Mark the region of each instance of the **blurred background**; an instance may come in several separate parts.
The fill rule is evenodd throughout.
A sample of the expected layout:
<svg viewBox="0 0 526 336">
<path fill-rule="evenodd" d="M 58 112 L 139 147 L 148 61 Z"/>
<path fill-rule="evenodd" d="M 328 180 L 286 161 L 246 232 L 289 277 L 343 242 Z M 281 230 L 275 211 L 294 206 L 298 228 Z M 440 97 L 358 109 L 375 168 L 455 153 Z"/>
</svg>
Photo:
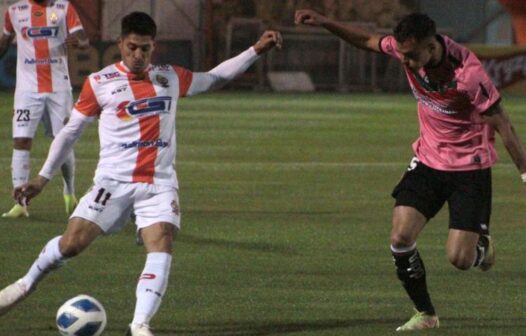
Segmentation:
<svg viewBox="0 0 526 336">
<path fill-rule="evenodd" d="M 73 52 L 70 59 L 70 69 L 73 85 L 78 89 L 87 75 L 119 59 L 119 52 L 114 43 L 119 33 L 121 17 L 134 10 L 145 11 L 153 16 L 160 28 L 154 63 L 178 64 L 196 71 L 204 71 L 247 48 L 268 28 L 277 29 L 283 33 L 285 42 L 283 50 L 270 53 L 228 88 L 286 91 L 336 90 L 344 92 L 353 90 L 394 92 L 405 90 L 407 85 L 399 64 L 383 55 L 377 55 L 358 50 L 346 44 L 322 29 L 293 26 L 294 10 L 301 8 L 311 8 L 337 20 L 359 22 L 366 28 L 388 34 L 399 19 L 406 14 L 415 11 L 426 12 L 436 21 L 440 31 L 469 46 L 479 55 L 498 87 L 510 92 L 521 94 L 526 91 L 523 79 L 526 72 L 525 51 L 522 46 L 526 44 L 526 0 L 257 0 L 69 0 L 77 9 L 91 42 L 90 50 Z M 12 89 L 15 84 L 16 49 L 14 45 L 0 63 L 0 89 Z M 0 0 L 0 8 L 3 13 L 14 0 Z"/>
</svg>

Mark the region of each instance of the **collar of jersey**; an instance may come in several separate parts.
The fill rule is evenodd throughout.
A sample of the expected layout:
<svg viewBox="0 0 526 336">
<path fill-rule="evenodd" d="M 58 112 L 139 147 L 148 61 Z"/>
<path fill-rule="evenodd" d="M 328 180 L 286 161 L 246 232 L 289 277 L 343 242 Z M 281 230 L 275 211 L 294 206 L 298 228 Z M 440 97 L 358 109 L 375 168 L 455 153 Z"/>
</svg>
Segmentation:
<svg viewBox="0 0 526 336">
<path fill-rule="evenodd" d="M 115 64 L 116 68 L 121 72 L 127 74 L 131 74 L 131 72 L 127 66 L 125 65 L 123 61 L 120 62 Z M 146 73 L 150 71 L 152 67 L 151 63 L 146 69 L 144 72 Z"/>
</svg>

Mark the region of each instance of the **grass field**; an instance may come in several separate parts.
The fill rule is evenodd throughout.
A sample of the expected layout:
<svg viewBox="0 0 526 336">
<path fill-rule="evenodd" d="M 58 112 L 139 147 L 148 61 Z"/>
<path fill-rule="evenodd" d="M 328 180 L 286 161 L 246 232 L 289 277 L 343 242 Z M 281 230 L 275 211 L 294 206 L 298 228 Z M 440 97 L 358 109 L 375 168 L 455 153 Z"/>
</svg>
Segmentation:
<svg viewBox="0 0 526 336">
<path fill-rule="evenodd" d="M 283 95 L 240 93 L 227 93 L 190 98 L 180 102 L 178 114 L 178 148 L 177 163 L 182 211 L 182 231 L 178 237 L 169 288 L 160 311 L 152 322 L 156 335 L 254 335 L 392 335 L 395 327 L 412 315 L 412 307 L 396 277 L 389 250 L 389 237 L 392 200 L 389 193 L 412 157 L 410 145 L 417 135 L 415 101 L 408 95 L 312 94 L 306 95 Z M 442 329 L 425 332 L 420 335 L 526 335 L 526 262 L 525 191 L 518 174 L 499 142 L 500 162 L 494 168 L 494 199 L 492 232 L 497 244 L 497 264 L 489 273 L 456 271 L 446 259 L 447 211 L 441 212 L 428 226 L 419 240 L 419 248 L 426 264 L 431 294 L 441 319 Z M 81 293 L 93 295 L 105 304 L 109 321 L 105 335 L 123 335 L 133 313 L 136 280 L 144 262 L 143 249 L 134 245 L 134 228 L 130 226 L 118 234 L 100 239 L 84 253 L 47 278 L 30 298 L 0 320 L 0 336 L 58 335 L 54 323 L 55 311 L 66 299 Z M 0 288 L 22 276 L 46 242 L 63 231 L 66 222 L 61 195 L 61 179 L 57 176 L 43 194 L 32 203 L 30 218 L 11 221 L 0 219 Z M 3 93 L 0 98 L 4 122 L 0 124 L 1 193 L 0 210 L 10 209 L 11 95 Z M 93 124 L 77 144 L 77 187 L 79 196 L 89 187 L 98 153 L 98 138 Z M 526 99 L 508 97 L 504 102 L 520 135 L 526 140 Z M 50 142 L 39 133 L 32 156 L 33 174 L 38 172 Z"/>
</svg>

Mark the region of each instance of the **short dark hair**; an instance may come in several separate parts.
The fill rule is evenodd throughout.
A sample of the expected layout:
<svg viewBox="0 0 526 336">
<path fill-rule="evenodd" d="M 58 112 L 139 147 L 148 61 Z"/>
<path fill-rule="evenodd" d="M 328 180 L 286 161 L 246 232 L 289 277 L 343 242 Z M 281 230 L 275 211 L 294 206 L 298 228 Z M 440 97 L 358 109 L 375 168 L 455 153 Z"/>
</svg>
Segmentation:
<svg viewBox="0 0 526 336">
<path fill-rule="evenodd" d="M 126 36 L 130 34 L 135 34 L 143 36 L 151 36 L 153 40 L 155 38 L 157 31 L 157 26 L 151 16 L 146 13 L 137 11 L 129 14 L 124 17 L 121 21 L 121 35 L 122 37 Z"/>
<path fill-rule="evenodd" d="M 401 20 L 394 29 L 394 36 L 397 42 L 402 43 L 411 38 L 413 38 L 419 42 L 429 37 L 436 35 L 436 27 L 435 23 L 428 15 L 420 13 L 413 13 L 408 15 L 401 19 Z"/>
</svg>

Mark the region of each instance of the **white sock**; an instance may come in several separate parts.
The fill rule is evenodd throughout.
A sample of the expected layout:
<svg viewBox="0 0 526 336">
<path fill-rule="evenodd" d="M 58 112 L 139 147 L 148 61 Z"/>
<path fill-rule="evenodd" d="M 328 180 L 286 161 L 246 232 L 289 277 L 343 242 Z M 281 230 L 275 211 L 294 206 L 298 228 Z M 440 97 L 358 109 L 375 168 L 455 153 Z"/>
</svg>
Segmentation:
<svg viewBox="0 0 526 336">
<path fill-rule="evenodd" d="M 153 253 L 148 253 L 144 269 L 141 275 L 137 286 L 136 295 L 137 298 L 134 317 L 132 324 L 148 324 L 157 311 L 159 307 L 167 287 L 172 258 L 169 253 L 155 252 Z"/>
<path fill-rule="evenodd" d="M 42 280 L 50 271 L 60 267 L 64 263 L 66 259 L 60 252 L 59 247 L 59 242 L 62 236 L 57 236 L 48 242 L 25 276 L 22 279 L 28 288 L 32 287 Z"/>
<path fill-rule="evenodd" d="M 63 178 L 64 186 L 63 193 L 66 195 L 73 195 L 75 192 L 74 182 L 75 174 L 75 158 L 74 153 L 72 150 L 67 157 L 66 161 L 64 163 L 61 167 Z"/>
<path fill-rule="evenodd" d="M 12 183 L 15 188 L 27 182 L 29 178 L 30 170 L 30 151 L 26 150 L 20 150 L 14 149 L 12 155 L 12 162 L 11 166 L 12 174 Z"/>
</svg>

